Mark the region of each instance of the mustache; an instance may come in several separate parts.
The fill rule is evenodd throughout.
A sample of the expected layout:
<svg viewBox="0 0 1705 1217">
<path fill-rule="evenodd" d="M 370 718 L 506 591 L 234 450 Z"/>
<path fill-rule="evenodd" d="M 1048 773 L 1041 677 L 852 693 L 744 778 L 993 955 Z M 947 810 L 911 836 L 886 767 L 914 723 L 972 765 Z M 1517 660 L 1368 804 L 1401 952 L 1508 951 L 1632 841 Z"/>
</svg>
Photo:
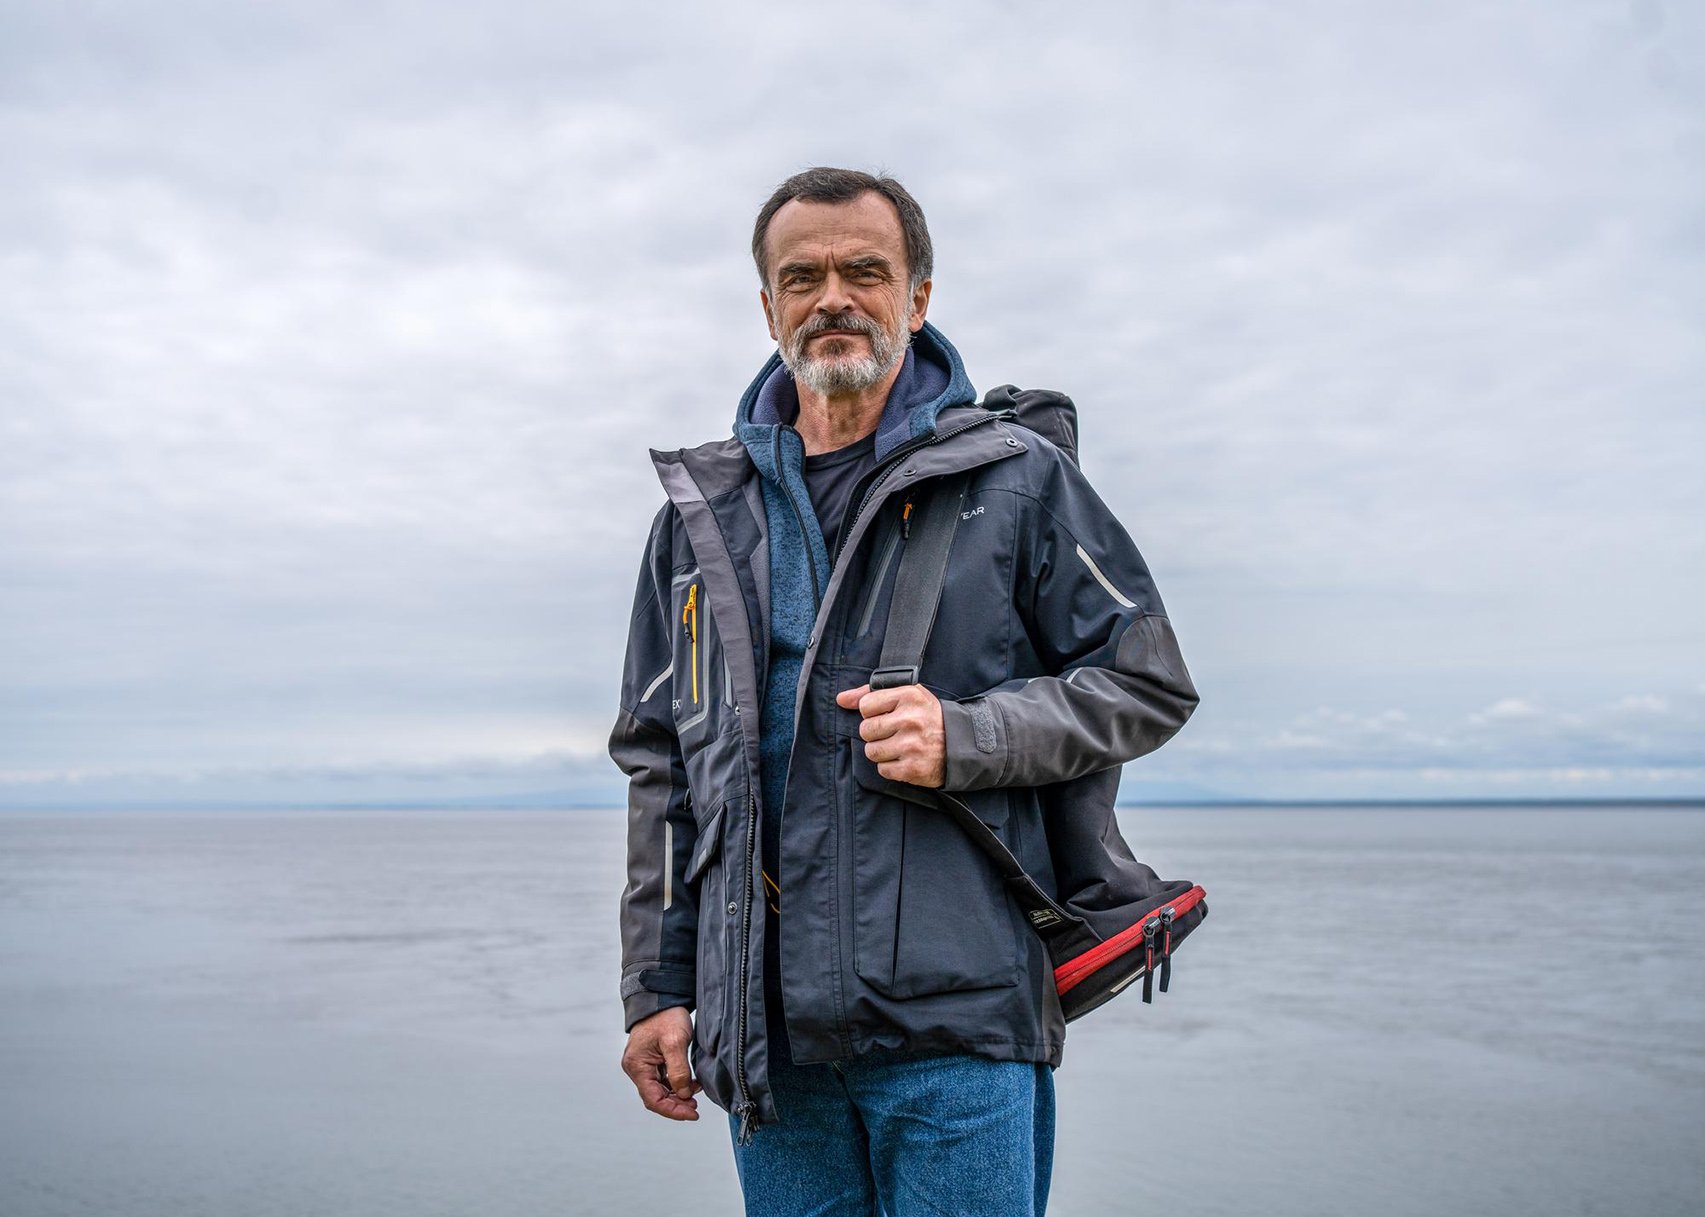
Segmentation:
<svg viewBox="0 0 1705 1217">
<path fill-rule="evenodd" d="M 802 324 L 794 333 L 795 342 L 801 344 L 813 337 L 830 331 L 841 331 L 859 333 L 874 339 L 882 338 L 883 334 L 880 324 L 871 319 L 850 313 L 815 315 Z"/>
</svg>

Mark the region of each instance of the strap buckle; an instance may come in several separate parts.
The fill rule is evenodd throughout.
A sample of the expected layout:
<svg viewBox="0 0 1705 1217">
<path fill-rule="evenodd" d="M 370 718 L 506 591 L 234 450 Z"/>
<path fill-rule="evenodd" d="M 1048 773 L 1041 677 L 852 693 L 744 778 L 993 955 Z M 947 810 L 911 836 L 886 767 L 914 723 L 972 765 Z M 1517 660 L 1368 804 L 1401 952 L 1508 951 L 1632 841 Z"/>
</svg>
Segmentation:
<svg viewBox="0 0 1705 1217">
<path fill-rule="evenodd" d="M 881 667 L 872 670 L 868 686 L 873 690 L 881 690 L 919 683 L 919 668 L 915 665 L 903 666 Z"/>
</svg>

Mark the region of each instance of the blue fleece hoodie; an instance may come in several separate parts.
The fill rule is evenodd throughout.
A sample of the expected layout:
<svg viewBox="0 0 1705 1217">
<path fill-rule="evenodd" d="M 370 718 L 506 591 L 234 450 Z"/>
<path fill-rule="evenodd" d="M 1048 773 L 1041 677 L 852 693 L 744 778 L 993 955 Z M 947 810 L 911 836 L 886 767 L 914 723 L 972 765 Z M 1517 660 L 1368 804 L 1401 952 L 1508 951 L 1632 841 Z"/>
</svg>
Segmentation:
<svg viewBox="0 0 1705 1217">
<path fill-rule="evenodd" d="M 767 834 L 774 833 L 779 823 L 794 732 L 793 711 L 803 657 L 830 574 L 830 559 L 803 479 L 804 446 L 792 424 L 800 407 L 794 379 L 777 352 L 767 362 L 742 396 L 733 428 L 760 473 L 767 522 L 770 578 L 770 646 L 760 727 L 760 776 Z M 877 426 L 874 457 L 879 464 L 905 443 L 932 434 L 938 413 L 949 406 L 975 403 L 976 394 L 955 348 L 927 321 L 914 336 Z"/>
</svg>

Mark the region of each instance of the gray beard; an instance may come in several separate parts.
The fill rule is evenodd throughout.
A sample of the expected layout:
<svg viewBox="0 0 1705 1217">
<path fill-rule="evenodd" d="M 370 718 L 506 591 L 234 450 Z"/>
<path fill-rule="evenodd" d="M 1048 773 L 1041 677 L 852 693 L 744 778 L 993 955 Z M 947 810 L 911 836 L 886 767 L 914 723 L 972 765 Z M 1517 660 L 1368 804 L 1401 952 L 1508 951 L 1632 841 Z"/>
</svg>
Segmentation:
<svg viewBox="0 0 1705 1217">
<path fill-rule="evenodd" d="M 790 335 L 779 350 L 783 361 L 797 381 L 825 397 L 860 392 L 877 384 L 903 359 L 910 342 L 909 314 L 897 333 L 889 333 L 873 320 L 854 316 L 816 316 L 804 323 Z M 819 357 L 806 355 L 806 342 L 818 333 L 833 329 L 853 330 L 868 336 L 871 353 L 859 356 Z"/>
</svg>

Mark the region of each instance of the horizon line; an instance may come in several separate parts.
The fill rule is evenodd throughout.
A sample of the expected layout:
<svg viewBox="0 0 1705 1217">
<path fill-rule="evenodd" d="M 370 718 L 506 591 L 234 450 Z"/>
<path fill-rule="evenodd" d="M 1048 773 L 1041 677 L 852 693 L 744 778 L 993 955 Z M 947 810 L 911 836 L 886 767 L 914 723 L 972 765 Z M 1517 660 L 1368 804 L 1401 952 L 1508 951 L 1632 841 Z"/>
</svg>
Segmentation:
<svg viewBox="0 0 1705 1217">
<path fill-rule="evenodd" d="M 0 813 L 195 811 L 467 811 L 471 812 L 528 810 L 552 812 L 622 810 L 621 802 L 571 800 L 548 802 L 518 798 L 465 798 L 444 800 L 293 801 L 204 800 L 200 801 L 116 800 L 34 804 L 0 804 Z M 1705 795 L 1682 796 L 1586 796 L 1564 797 L 1522 796 L 1498 797 L 1265 799 L 1243 798 L 1117 800 L 1117 809 L 1168 808 L 1245 809 L 1502 807 L 1506 808 L 1573 807 L 1585 808 L 1628 807 L 1705 809 Z"/>
</svg>

